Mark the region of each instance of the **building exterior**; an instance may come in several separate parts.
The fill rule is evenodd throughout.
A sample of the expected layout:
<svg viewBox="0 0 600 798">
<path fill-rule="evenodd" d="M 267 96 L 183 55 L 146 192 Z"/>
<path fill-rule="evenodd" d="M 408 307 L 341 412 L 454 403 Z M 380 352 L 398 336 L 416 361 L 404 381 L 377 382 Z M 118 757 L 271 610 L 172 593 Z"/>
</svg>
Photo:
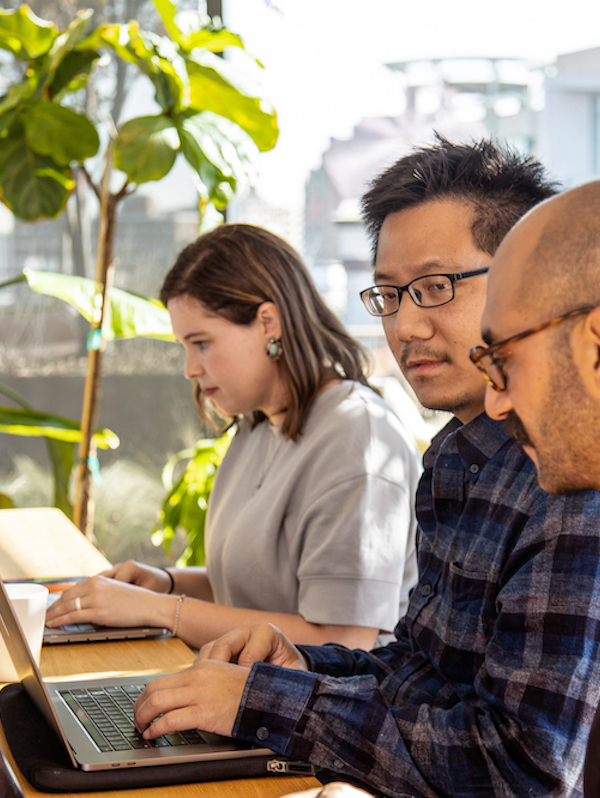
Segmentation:
<svg viewBox="0 0 600 798">
<path fill-rule="evenodd" d="M 453 140 L 466 141 L 492 135 L 524 153 L 537 156 L 546 164 L 550 175 L 568 187 L 600 176 L 600 47 L 559 56 L 553 65 L 531 64 L 521 59 L 482 58 L 438 59 L 398 62 L 387 66 L 403 75 L 404 111 L 396 118 L 361 119 L 349 141 L 332 140 L 318 169 L 310 173 L 306 188 L 305 223 L 305 250 L 308 263 L 319 279 L 323 292 L 338 293 L 332 302 L 349 328 L 372 345 L 381 328 L 367 315 L 358 298 L 358 291 L 370 284 L 372 271 L 371 253 L 360 219 L 359 200 L 370 179 L 413 147 L 433 140 L 434 130 Z M 346 280 L 340 279 L 340 266 L 346 274 Z"/>
<path fill-rule="evenodd" d="M 547 70 L 544 85 L 545 102 L 538 118 L 538 134 L 536 151 L 568 189 L 588 180 L 600 177 L 600 47 L 559 56 L 553 66 Z"/>
</svg>

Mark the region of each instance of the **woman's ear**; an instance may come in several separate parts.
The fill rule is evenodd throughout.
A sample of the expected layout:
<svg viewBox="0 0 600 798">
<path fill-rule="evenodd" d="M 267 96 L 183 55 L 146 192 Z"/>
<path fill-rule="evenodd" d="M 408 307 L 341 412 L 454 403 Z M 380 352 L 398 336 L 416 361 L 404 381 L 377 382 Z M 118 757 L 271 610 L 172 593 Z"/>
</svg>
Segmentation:
<svg viewBox="0 0 600 798">
<path fill-rule="evenodd" d="M 277 307 L 273 301 L 264 301 L 259 307 L 256 315 L 256 319 L 260 325 L 265 335 L 266 339 L 273 338 L 278 341 L 281 337 L 281 324 L 280 315 Z"/>
</svg>

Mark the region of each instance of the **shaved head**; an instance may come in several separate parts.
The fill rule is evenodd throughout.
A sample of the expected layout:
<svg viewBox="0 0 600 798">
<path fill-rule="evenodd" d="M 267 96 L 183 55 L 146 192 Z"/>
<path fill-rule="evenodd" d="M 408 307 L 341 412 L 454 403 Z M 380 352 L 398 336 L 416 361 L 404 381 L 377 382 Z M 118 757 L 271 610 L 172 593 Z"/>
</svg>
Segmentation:
<svg viewBox="0 0 600 798">
<path fill-rule="evenodd" d="M 530 310 L 539 309 L 542 315 L 550 317 L 579 306 L 600 304 L 600 181 L 594 181 L 546 201 L 533 210 L 516 225 L 509 235 L 515 237 L 514 244 L 518 246 L 521 265 L 519 272 L 520 283 L 519 287 L 520 299 Z"/>
<path fill-rule="evenodd" d="M 486 304 L 482 319 L 482 337 L 491 344 L 496 344 L 495 356 L 505 375 L 504 391 L 486 390 L 486 411 L 492 418 L 505 420 L 510 433 L 521 442 L 536 464 L 541 488 L 558 493 L 587 488 L 600 489 L 600 181 L 594 181 L 543 202 L 521 219 L 504 239 L 492 261 L 488 277 Z"/>
</svg>

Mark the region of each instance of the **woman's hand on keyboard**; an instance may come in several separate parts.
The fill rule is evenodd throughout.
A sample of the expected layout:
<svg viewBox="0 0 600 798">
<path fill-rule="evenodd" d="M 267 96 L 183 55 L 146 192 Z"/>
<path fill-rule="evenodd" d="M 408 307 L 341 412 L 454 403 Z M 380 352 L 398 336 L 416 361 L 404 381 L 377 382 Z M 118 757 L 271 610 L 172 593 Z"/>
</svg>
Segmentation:
<svg viewBox="0 0 600 798">
<path fill-rule="evenodd" d="M 50 627 L 89 622 L 101 625 L 118 627 L 143 625 L 168 626 L 172 620 L 176 596 L 162 594 L 100 574 L 77 584 L 65 591 L 60 598 L 47 610 L 46 623 Z"/>
<path fill-rule="evenodd" d="M 151 590 L 162 593 L 167 593 L 172 591 L 173 581 L 165 569 L 143 564 L 134 560 L 128 560 L 123 563 L 117 563 L 111 568 L 103 571 L 101 575 L 113 578 L 119 581 L 130 583 Z"/>
</svg>

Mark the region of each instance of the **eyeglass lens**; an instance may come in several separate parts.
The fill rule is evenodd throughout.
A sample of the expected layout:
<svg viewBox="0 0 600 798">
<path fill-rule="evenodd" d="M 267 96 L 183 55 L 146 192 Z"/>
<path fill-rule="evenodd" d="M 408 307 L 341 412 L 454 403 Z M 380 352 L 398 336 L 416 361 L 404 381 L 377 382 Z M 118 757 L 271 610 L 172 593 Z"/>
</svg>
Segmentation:
<svg viewBox="0 0 600 798">
<path fill-rule="evenodd" d="M 450 302 L 454 295 L 453 283 L 446 275 L 429 275 L 418 279 L 409 284 L 405 288 L 417 305 L 425 307 L 432 307 Z M 381 316 L 394 314 L 399 309 L 401 289 L 394 286 L 375 286 L 362 294 L 363 300 L 369 312 L 373 315 Z"/>
<path fill-rule="evenodd" d="M 500 363 L 497 360 L 494 354 L 484 355 L 477 361 L 480 368 L 487 376 L 494 387 L 501 391 L 505 390 L 506 386 L 506 379 Z"/>
</svg>

